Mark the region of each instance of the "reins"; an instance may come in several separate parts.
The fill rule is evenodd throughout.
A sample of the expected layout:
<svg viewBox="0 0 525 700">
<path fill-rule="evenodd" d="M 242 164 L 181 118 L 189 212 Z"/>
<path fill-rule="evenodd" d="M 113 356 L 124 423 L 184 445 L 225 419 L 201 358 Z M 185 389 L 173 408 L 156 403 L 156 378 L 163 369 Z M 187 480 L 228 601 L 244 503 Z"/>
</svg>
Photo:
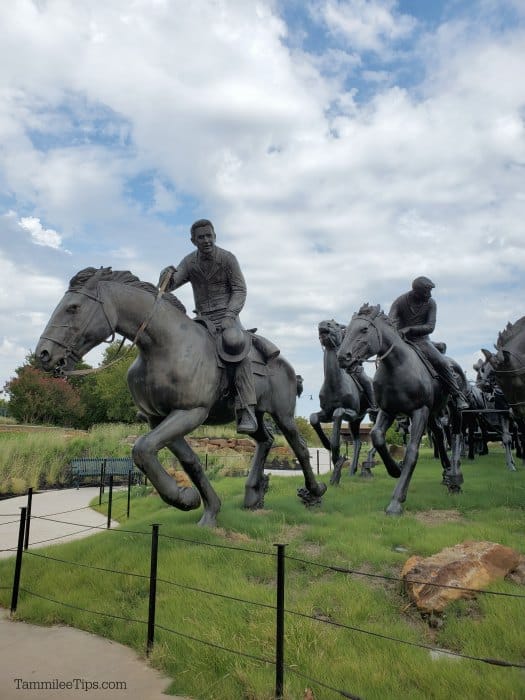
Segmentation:
<svg viewBox="0 0 525 700">
<path fill-rule="evenodd" d="M 156 310 L 158 302 L 164 293 L 169 280 L 167 276 L 160 286 L 151 310 L 149 315 L 140 325 L 130 346 L 127 347 L 125 353 L 119 356 L 125 341 L 124 335 L 118 347 L 116 357 L 110 362 L 96 368 L 89 368 L 77 370 L 62 371 L 63 376 L 84 376 L 100 372 L 120 362 L 128 357 L 151 320 Z M 112 342 L 115 336 L 115 332 L 109 320 L 104 308 L 103 300 L 98 297 L 93 296 L 83 292 L 79 292 L 101 304 L 104 314 L 112 331 L 112 340 L 106 342 Z M 72 348 L 67 348 L 63 343 L 56 343 L 67 349 L 72 357 L 78 357 Z M 90 321 L 93 315 L 93 312 L 88 320 Z"/>
</svg>

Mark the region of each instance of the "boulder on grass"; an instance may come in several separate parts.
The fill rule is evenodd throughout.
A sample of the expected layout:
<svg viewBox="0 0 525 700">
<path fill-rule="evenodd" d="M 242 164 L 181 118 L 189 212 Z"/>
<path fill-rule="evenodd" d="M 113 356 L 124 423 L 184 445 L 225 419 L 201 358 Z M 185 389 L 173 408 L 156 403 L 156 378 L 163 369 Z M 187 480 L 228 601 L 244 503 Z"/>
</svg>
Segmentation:
<svg viewBox="0 0 525 700">
<path fill-rule="evenodd" d="M 408 595 L 422 613 L 441 614 L 449 602 L 459 599 L 467 599 L 475 597 L 475 590 L 485 589 L 491 582 L 504 578 L 523 564 L 523 555 L 510 548 L 496 543 L 469 541 L 446 549 L 428 558 L 413 556 L 408 559 L 402 570 L 402 576 Z"/>
</svg>

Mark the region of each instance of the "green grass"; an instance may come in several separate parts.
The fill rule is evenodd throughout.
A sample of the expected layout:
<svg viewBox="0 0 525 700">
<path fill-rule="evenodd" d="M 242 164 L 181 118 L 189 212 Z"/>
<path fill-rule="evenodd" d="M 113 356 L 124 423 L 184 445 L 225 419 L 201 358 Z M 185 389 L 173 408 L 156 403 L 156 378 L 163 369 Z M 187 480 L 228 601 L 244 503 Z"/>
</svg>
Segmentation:
<svg viewBox="0 0 525 700">
<path fill-rule="evenodd" d="M 213 483 L 223 502 L 217 530 L 197 528 L 200 513 L 173 510 L 143 488 L 134 489 L 130 521 L 125 520 L 125 495 L 115 497 L 113 512 L 123 529 L 146 534 L 112 531 L 24 556 L 21 587 L 72 606 L 117 616 L 109 617 L 80 611 L 21 592 L 17 616 L 40 624 L 65 623 L 114 639 L 144 653 L 147 626 L 117 618 L 147 620 L 149 559 L 151 523 L 160 524 L 157 624 L 179 633 L 157 630 L 151 661 L 174 679 L 170 691 L 203 700 L 272 699 L 275 669 L 271 666 L 192 640 L 188 636 L 266 660 L 274 658 L 275 610 L 188 590 L 196 588 L 271 606 L 275 605 L 275 543 L 286 543 L 286 610 L 320 618 L 316 621 L 290 613 L 286 615 L 285 656 L 285 699 L 300 700 L 309 685 L 318 699 L 338 696 L 295 674 L 292 670 L 367 699 L 464 699 L 525 697 L 525 671 L 443 656 L 434 661 L 426 649 L 385 640 L 376 634 L 467 654 L 525 663 L 525 598 L 479 595 L 476 600 L 452 604 L 440 629 L 431 629 L 409 604 L 399 582 L 333 571 L 322 565 L 332 565 L 395 578 L 409 555 L 427 555 L 466 540 L 491 540 L 525 553 L 525 469 L 520 465 L 516 473 L 507 472 L 500 450 L 462 466 L 465 479 L 463 494 L 450 496 L 440 483 L 441 469 L 425 450 L 413 478 L 403 518 L 389 518 L 383 512 L 395 483 L 379 464 L 370 482 L 344 473 L 340 488 L 329 487 L 320 507 L 305 510 L 294 493 L 302 483 L 301 477 L 272 477 L 264 511 L 247 512 L 242 509 L 244 478 L 217 478 Z M 143 575 L 115 574 L 47 560 L 34 555 L 51 555 L 68 561 Z M 524 588 L 504 580 L 493 585 L 491 590 L 524 595 Z M 0 562 L 0 581 L 12 581 L 13 560 Z M 371 632 L 371 635 L 319 622 L 324 619 Z M 0 604 L 9 606 L 10 591 L 0 591 Z"/>
</svg>

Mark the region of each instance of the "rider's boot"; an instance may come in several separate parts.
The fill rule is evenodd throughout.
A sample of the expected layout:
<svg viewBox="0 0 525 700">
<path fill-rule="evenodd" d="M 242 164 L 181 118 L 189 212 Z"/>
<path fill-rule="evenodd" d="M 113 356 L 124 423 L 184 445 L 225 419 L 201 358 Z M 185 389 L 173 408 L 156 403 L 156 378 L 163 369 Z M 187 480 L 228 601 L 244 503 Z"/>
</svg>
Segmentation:
<svg viewBox="0 0 525 700">
<path fill-rule="evenodd" d="M 241 433 L 252 434 L 257 431 L 258 425 L 252 406 L 247 406 L 237 411 L 237 432 Z"/>
</svg>

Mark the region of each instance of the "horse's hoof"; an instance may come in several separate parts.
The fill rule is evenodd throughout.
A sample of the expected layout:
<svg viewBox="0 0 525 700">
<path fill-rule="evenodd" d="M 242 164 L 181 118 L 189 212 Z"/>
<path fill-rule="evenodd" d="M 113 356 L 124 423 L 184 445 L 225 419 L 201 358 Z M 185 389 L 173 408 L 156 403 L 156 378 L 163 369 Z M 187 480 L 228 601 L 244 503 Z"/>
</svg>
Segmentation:
<svg viewBox="0 0 525 700">
<path fill-rule="evenodd" d="M 322 495 L 326 490 L 326 484 L 319 484 L 325 488 L 319 495 L 314 494 L 305 487 L 299 488 L 297 492 L 298 497 L 301 499 L 305 506 L 310 507 L 316 506 L 321 504 L 322 500 Z"/>
<path fill-rule="evenodd" d="M 401 516 L 403 513 L 403 509 L 400 503 L 396 502 L 393 502 L 389 504 L 389 506 L 385 509 L 385 513 L 389 516 Z"/>
<path fill-rule="evenodd" d="M 216 514 L 205 511 L 203 515 L 198 523 L 199 526 L 204 527 L 211 527 L 213 528 L 217 526 Z"/>
<path fill-rule="evenodd" d="M 244 508 L 250 510 L 255 510 L 260 509 L 264 507 L 264 491 L 262 494 L 259 489 L 251 488 L 245 488 Z"/>
</svg>

